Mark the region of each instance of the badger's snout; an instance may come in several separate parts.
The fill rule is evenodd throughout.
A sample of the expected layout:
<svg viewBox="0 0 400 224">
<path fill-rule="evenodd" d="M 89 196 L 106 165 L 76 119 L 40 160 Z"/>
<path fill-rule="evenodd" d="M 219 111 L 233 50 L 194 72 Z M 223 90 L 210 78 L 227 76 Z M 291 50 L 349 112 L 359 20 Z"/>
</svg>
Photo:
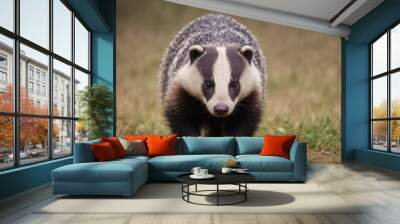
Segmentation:
<svg viewBox="0 0 400 224">
<path fill-rule="evenodd" d="M 229 110 L 229 109 L 228 105 L 227 105 L 223 103 L 218 103 L 220 104 L 215 105 L 213 109 L 214 109 L 214 111 L 215 115 L 220 116 L 226 116 L 228 114 Z"/>
</svg>

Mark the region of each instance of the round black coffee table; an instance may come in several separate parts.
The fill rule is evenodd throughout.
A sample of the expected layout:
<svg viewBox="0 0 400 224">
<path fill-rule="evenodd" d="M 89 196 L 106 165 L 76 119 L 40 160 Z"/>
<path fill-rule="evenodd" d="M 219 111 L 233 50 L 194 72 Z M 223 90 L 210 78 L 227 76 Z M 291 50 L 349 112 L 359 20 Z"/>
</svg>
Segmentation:
<svg viewBox="0 0 400 224">
<path fill-rule="evenodd" d="M 254 181 L 255 177 L 251 174 L 235 173 L 224 174 L 220 173 L 213 174 L 215 177 L 211 179 L 194 179 L 190 177 L 191 173 L 187 174 L 178 175 L 177 180 L 182 183 L 182 199 L 189 203 L 201 205 L 215 205 L 219 206 L 226 205 L 232 205 L 244 202 L 247 200 L 247 193 L 249 190 L 247 186 L 247 183 Z M 216 204 L 207 204 L 197 203 L 190 200 L 190 196 L 216 197 Z M 241 196 L 239 200 L 229 203 L 220 203 L 221 197 L 231 197 L 234 196 Z M 216 185 L 216 190 L 198 190 L 196 185 Z M 238 190 L 228 190 L 220 189 L 220 185 L 234 185 L 238 186 Z M 190 186 L 195 186 L 195 190 L 190 192 Z M 215 194 L 205 194 L 210 192 L 215 192 Z"/>
</svg>

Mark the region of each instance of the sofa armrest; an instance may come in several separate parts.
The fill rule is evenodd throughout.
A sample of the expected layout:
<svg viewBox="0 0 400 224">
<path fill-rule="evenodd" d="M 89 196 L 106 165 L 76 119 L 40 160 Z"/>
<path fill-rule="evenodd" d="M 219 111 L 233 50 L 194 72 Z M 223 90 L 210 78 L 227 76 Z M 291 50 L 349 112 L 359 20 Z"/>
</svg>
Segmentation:
<svg viewBox="0 0 400 224">
<path fill-rule="evenodd" d="M 290 159 L 293 163 L 294 169 L 293 174 L 294 172 L 294 180 L 297 181 L 304 181 L 306 180 L 307 166 L 307 145 L 306 143 L 298 142 L 294 142 L 292 146 L 290 152 Z"/>
<path fill-rule="evenodd" d="M 91 145 L 99 143 L 101 141 L 96 140 L 95 141 L 91 141 L 79 143 L 75 143 L 74 145 L 73 162 L 74 163 L 78 163 L 95 162 L 96 160 L 91 150 Z"/>
</svg>

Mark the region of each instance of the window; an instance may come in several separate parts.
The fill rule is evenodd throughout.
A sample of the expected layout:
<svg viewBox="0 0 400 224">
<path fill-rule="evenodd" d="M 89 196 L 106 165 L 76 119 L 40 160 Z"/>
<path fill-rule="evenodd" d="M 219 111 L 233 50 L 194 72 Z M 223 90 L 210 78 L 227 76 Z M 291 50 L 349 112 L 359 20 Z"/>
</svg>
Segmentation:
<svg viewBox="0 0 400 224">
<path fill-rule="evenodd" d="M 7 113 L 12 113 L 14 110 L 14 86 L 13 79 L 14 73 L 12 64 L 14 55 L 14 40 L 0 33 L 0 77 L 0 113 L 3 113 L 4 116 L 6 112 Z M 1 14 L 3 11 L 2 4 L 5 2 L 0 1 L 0 20 L 1 22 L 2 18 L 3 18 Z M 0 161 L 0 170 L 1 168 L 1 159 Z M 7 133 L 10 135 L 12 133 Z M 0 22 L 0 26 L 2 23 Z M 1 143 L 0 146 L 1 149 Z"/>
<path fill-rule="evenodd" d="M 53 153 L 53 157 L 58 157 L 62 156 L 69 155 L 72 153 L 72 121 L 70 120 L 64 120 L 56 119 L 58 120 L 53 120 L 53 142 L 54 148 Z"/>
<path fill-rule="evenodd" d="M 36 95 L 40 95 L 40 84 L 36 84 Z"/>
<path fill-rule="evenodd" d="M 29 94 L 33 94 L 34 92 L 34 85 L 32 81 L 29 81 L 28 84 L 28 90 Z"/>
<path fill-rule="evenodd" d="M 7 75 L 4 71 L 0 71 L 0 84 L 2 85 L 6 85 L 7 83 Z"/>
<path fill-rule="evenodd" d="M 34 78 L 34 74 L 33 67 L 31 66 L 29 66 L 29 72 L 28 70 L 29 78 L 29 79 L 33 80 Z"/>
<path fill-rule="evenodd" d="M 14 0 L 1 0 L 0 3 L 0 26 L 11 31 L 15 30 L 14 29 L 14 22 L 13 17 L 14 19 Z"/>
<path fill-rule="evenodd" d="M 43 118 L 20 117 L 20 125 L 19 154 L 20 164 L 27 164 L 44 160 L 47 160 L 49 157 L 48 130 L 48 120 Z M 36 104 L 40 104 L 39 100 Z"/>
<path fill-rule="evenodd" d="M 13 124 L 13 118 L 12 116 L 8 116 L 0 115 L 0 134 L 3 138 L 0 138 L 0 169 L 10 168 L 14 166 L 14 144 L 13 137 L 14 139 Z"/>
<path fill-rule="evenodd" d="M 49 11 L 49 0 L 34 0 L 36 1 L 28 0 L 20 0 L 20 34 L 25 38 L 47 49 L 49 48 L 49 13 L 44 13 Z"/>
<path fill-rule="evenodd" d="M 75 63 L 86 69 L 89 69 L 89 33 L 87 30 L 80 21 L 76 18 L 75 19 Z"/>
<path fill-rule="evenodd" d="M 81 92 L 89 85 L 89 74 L 87 74 L 78 70 L 76 70 L 75 73 L 75 117 L 79 117 L 81 113 L 81 108 L 79 107 L 80 99 Z"/>
<path fill-rule="evenodd" d="M 60 96 L 61 103 L 64 103 L 64 95 L 71 96 L 73 92 L 69 89 L 65 89 L 64 87 L 65 83 L 69 83 L 72 84 L 72 67 L 54 59 L 53 62 L 54 67 L 53 72 L 53 93 L 54 91 L 53 100 L 53 114 L 60 114 L 61 110 L 59 107 L 64 105 L 63 104 L 59 104 L 60 102 L 58 100 Z M 65 114 L 61 113 L 62 116 L 72 117 L 72 108 L 68 107 L 65 112 Z M 68 99 L 72 101 L 72 98 Z M 73 103 L 69 102 L 69 105 Z"/>
<path fill-rule="evenodd" d="M 36 69 L 36 80 L 39 81 L 40 81 L 40 70 L 38 69 Z M 39 54 L 40 54 L 40 53 L 39 52 Z M 46 62 L 45 61 L 45 63 L 46 63 Z"/>
<path fill-rule="evenodd" d="M 42 96 L 46 97 L 46 86 L 42 85 Z"/>
<path fill-rule="evenodd" d="M 71 56 L 72 50 L 71 52 L 72 44 L 72 25 L 71 21 L 72 17 L 72 13 L 61 1 L 57 0 L 53 0 L 53 13 L 54 17 L 53 21 L 54 25 L 53 34 L 53 38 L 54 52 L 67 59 L 72 60 Z"/>
<path fill-rule="evenodd" d="M 8 84 L 7 77 L 7 72 L 8 66 L 7 56 L 3 54 L 0 53 L 0 91 L 5 92 L 6 90 L 7 82 Z"/>
<path fill-rule="evenodd" d="M 7 169 L 71 155 L 73 151 L 73 145 L 76 139 L 87 139 L 85 123 L 79 121 L 79 113 L 74 105 L 79 105 L 79 93 L 82 89 L 90 84 L 91 73 L 90 68 L 90 31 L 65 1 L 59 0 L 0 0 L 0 26 L 5 29 L 0 29 L 0 128 L 0 170 Z M 13 93 L 18 90 L 19 95 Z M 20 22 L 14 25 L 14 21 Z M 16 63 L 15 58 L 20 59 Z M 20 97 L 14 99 L 14 95 Z"/>
<path fill-rule="evenodd" d="M 7 57 L 5 55 L 1 54 L 0 55 L 0 67 L 6 68 L 7 66 Z"/>
<path fill-rule="evenodd" d="M 370 93 L 371 97 L 371 149 L 395 153 L 400 153 L 400 91 L 398 87 L 400 86 L 400 24 L 399 24 L 386 32 L 382 35 L 370 45 L 371 59 L 371 77 L 370 75 L 371 89 Z"/>
</svg>

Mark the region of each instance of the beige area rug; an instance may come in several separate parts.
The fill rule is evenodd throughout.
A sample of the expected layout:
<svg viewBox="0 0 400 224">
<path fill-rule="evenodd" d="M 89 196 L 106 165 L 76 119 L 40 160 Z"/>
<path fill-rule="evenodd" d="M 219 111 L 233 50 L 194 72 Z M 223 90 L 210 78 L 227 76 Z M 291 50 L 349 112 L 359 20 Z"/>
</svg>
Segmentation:
<svg viewBox="0 0 400 224">
<path fill-rule="evenodd" d="M 358 206 L 345 201 L 333 193 L 316 184 L 286 184 L 278 183 L 267 184 L 263 183 L 257 184 L 249 184 L 248 200 L 240 204 L 225 206 L 209 206 L 190 204 L 182 200 L 181 195 L 181 185 L 176 183 L 150 183 L 142 187 L 140 191 L 133 196 L 129 197 L 77 197 L 65 196 L 56 198 L 55 200 L 37 210 L 35 213 L 62 213 L 85 214 L 106 213 L 111 214 L 116 213 L 120 214 L 131 213 L 360 213 Z M 195 202 L 206 203 L 211 204 L 216 202 L 215 197 L 205 197 L 191 196 L 191 200 Z M 216 189 L 214 185 L 201 185 L 198 190 Z M 227 197 L 221 200 L 225 203 L 230 202 L 241 198 Z M 233 188 L 233 186 L 230 187 L 224 186 L 224 189 Z"/>
</svg>

